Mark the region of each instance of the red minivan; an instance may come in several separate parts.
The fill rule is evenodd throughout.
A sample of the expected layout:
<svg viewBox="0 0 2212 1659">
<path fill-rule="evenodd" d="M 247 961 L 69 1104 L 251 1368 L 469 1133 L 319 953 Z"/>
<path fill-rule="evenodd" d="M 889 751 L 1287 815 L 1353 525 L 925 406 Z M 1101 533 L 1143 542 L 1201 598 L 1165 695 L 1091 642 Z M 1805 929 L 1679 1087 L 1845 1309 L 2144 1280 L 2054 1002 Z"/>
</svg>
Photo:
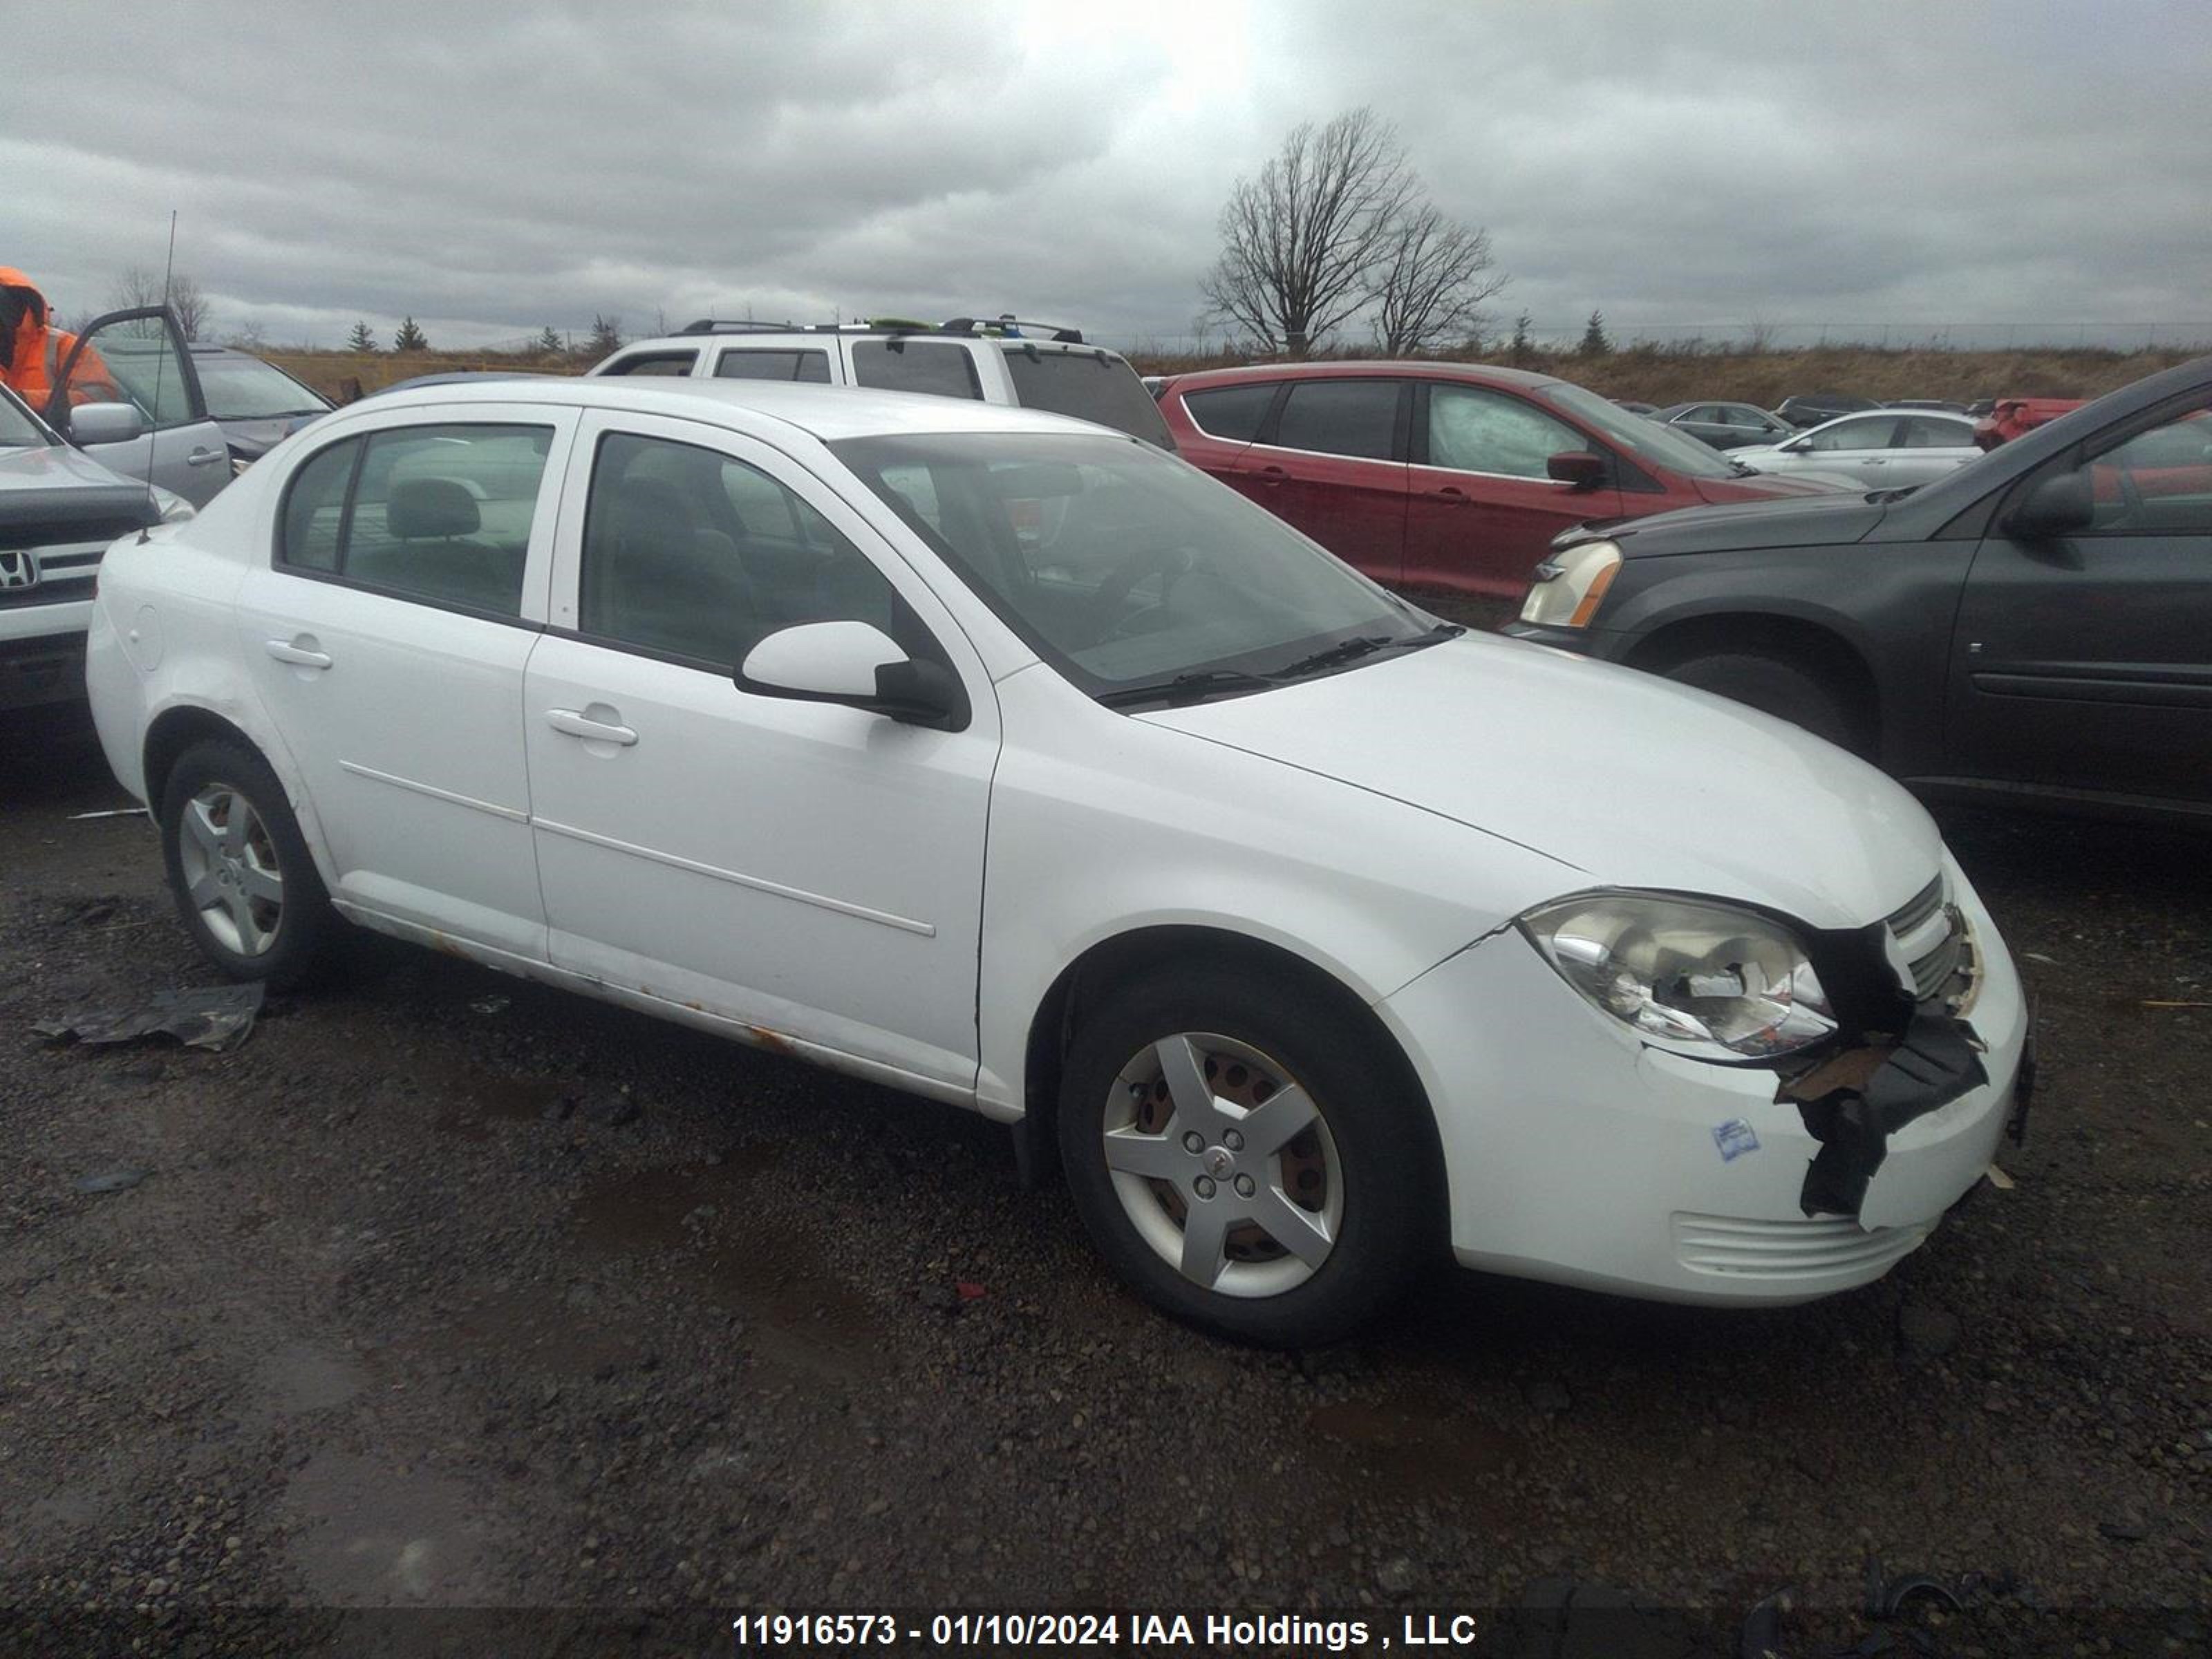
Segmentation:
<svg viewBox="0 0 2212 1659">
<path fill-rule="evenodd" d="M 1466 364 L 1399 362 L 1332 362 L 1200 372 L 1167 379 L 1158 396 L 1182 457 L 1257 501 L 1368 575 L 1392 586 L 1518 599 L 1557 532 L 1579 524 L 1638 516 L 1683 507 L 1834 491 L 1838 483 L 1755 475 L 1698 441 L 1626 410 L 1592 392 L 1548 375 Z"/>
</svg>

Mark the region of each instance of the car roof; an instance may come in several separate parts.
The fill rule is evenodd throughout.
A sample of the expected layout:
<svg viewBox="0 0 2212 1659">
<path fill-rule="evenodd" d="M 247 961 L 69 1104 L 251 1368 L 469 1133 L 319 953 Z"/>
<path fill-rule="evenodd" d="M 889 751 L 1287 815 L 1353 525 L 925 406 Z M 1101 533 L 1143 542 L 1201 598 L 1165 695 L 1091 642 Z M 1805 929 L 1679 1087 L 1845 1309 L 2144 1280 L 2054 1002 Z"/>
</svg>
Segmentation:
<svg viewBox="0 0 2212 1659">
<path fill-rule="evenodd" d="M 1555 375 L 1474 363 L 1395 360 L 1333 360 L 1320 362 L 1256 365 L 1194 371 L 1172 377 L 1175 391 L 1200 390 L 1249 380 L 1389 376 L 1394 377 L 1464 380 L 1481 384 L 1529 388 L 1571 384 Z"/>
<path fill-rule="evenodd" d="M 919 433 L 1021 432 L 1128 435 L 1073 418 L 1028 409 L 938 395 L 783 382 L 617 376 L 507 379 L 421 388 L 365 399 L 349 408 L 376 410 L 522 403 L 665 415 L 744 428 L 749 415 L 807 433 L 824 442 L 864 437 Z"/>
</svg>

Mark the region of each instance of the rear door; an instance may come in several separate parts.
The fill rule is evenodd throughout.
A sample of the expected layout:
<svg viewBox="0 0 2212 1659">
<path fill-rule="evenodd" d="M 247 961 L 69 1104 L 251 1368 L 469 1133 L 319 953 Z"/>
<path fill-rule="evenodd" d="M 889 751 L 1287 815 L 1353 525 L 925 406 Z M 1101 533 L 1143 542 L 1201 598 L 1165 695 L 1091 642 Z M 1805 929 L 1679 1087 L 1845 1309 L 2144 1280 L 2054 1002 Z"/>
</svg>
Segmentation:
<svg viewBox="0 0 2212 1659">
<path fill-rule="evenodd" d="M 1396 583 L 1404 570 L 1408 467 L 1405 458 L 1412 387 L 1403 380 L 1382 377 L 1332 377 L 1291 380 L 1261 436 L 1232 463 L 1236 486 L 1335 555 L 1379 581 Z"/>
<path fill-rule="evenodd" d="M 1982 452 L 1973 444 L 1971 422 L 1919 414 L 1899 419 L 1893 437 L 1895 449 L 1887 459 L 1887 465 L 1882 488 L 1931 483 L 1978 457 Z"/>
<path fill-rule="evenodd" d="M 221 428 L 210 418 L 195 366 L 175 318 L 163 307 L 122 310 L 100 316 L 79 331 L 76 346 L 58 367 L 53 391 L 43 415 L 63 436 L 70 437 L 70 410 L 86 403 L 125 402 L 138 409 L 149 429 L 135 441 L 87 447 L 86 452 L 115 471 L 152 483 L 203 507 L 231 480 L 228 452 Z"/>
<path fill-rule="evenodd" d="M 1888 487 L 1893 483 L 1923 481 L 1907 478 L 1893 479 L 1887 474 L 1899 418 L 1886 412 L 1837 421 L 1792 442 L 1776 463 L 1763 466 L 1762 471 L 1807 471 L 1856 479 L 1870 489 Z"/>
<path fill-rule="evenodd" d="M 1284 383 L 1273 380 L 1184 389 L 1180 384 L 1170 385 L 1160 402 L 1182 459 L 1254 499 L 1263 499 L 1258 476 L 1241 470 L 1237 463 L 1267 425 Z"/>
<path fill-rule="evenodd" d="M 1610 453 L 1594 440 L 1524 398 L 1495 388 L 1437 381 L 1421 383 L 1415 403 L 1412 477 L 1404 580 L 1408 584 L 1498 598 L 1519 598 L 1556 534 L 1587 520 L 1618 517 L 1623 511 L 1618 483 L 1583 489 L 1549 478 L 1547 468 L 1551 455 L 1569 452 Z"/>
<path fill-rule="evenodd" d="M 2067 452 L 2020 484 L 2013 501 L 2040 478 L 2081 465 L 2088 467 L 2096 513 L 2089 529 L 2062 538 L 2026 542 L 2006 534 L 2002 511 L 1976 553 L 1961 605 L 1953 662 L 1948 744 L 1951 769 L 1965 776 L 2202 804 L 2212 799 L 2212 409 L 2201 392 Z"/>
</svg>

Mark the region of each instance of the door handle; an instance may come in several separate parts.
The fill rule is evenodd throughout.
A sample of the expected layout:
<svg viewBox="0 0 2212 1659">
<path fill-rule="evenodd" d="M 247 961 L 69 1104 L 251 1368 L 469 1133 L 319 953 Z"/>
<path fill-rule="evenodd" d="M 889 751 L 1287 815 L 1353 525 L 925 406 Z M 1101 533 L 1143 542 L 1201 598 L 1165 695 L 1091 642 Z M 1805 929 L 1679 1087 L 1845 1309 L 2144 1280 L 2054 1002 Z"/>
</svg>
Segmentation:
<svg viewBox="0 0 2212 1659">
<path fill-rule="evenodd" d="M 201 447 L 191 451 L 186 457 L 187 465 L 202 466 L 211 465 L 223 459 L 228 453 L 225 450 Z"/>
<path fill-rule="evenodd" d="M 1285 469 L 1277 465 L 1268 465 L 1260 469 L 1258 476 L 1263 483 L 1271 487 L 1279 485 L 1288 476 Z"/>
<path fill-rule="evenodd" d="M 290 641 L 273 638 L 265 641 L 267 653 L 276 660 L 297 666 L 322 670 L 329 669 L 332 665 L 331 656 L 317 647 L 312 636 L 302 635 Z"/>
<path fill-rule="evenodd" d="M 1462 506 L 1468 504 L 1469 498 L 1460 488 L 1447 485 L 1440 488 L 1433 493 L 1449 505 Z"/>
<path fill-rule="evenodd" d="M 634 745 L 639 739 L 635 730 L 625 726 L 593 720 L 579 711 L 563 708 L 554 708 L 547 711 L 548 722 L 556 731 L 581 739 L 605 742 L 624 746 Z"/>
</svg>

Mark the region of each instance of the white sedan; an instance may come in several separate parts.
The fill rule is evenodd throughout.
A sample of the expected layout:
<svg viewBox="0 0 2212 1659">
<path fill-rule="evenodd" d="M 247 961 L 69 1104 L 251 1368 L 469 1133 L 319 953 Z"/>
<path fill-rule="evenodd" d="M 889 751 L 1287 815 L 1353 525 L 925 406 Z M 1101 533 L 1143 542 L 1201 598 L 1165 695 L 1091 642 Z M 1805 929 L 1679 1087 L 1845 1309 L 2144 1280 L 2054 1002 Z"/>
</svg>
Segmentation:
<svg viewBox="0 0 2212 1659">
<path fill-rule="evenodd" d="M 1858 489 L 1890 489 L 1929 483 L 1981 457 L 1970 417 L 1940 412 L 1882 410 L 1850 415 L 1820 424 L 1779 443 L 1739 447 L 1728 452 L 1729 458 L 1758 472 L 1832 478 Z"/>
<path fill-rule="evenodd" d="M 309 977 L 348 921 L 986 1113 L 1061 1164 L 1086 1228 L 1118 1272 L 1170 1313 L 1249 1340 L 1311 1343 L 1352 1327 L 1443 1247 L 1468 1266 L 1673 1299 L 1786 1304 L 1867 1283 L 1917 1246 L 1986 1170 L 2015 1108 L 2027 1032 L 2019 980 L 1989 916 L 1917 804 L 1878 772 L 1786 724 L 1657 678 L 1439 624 L 1185 464 L 1132 439 L 1061 417 L 941 398 L 762 383 L 608 380 L 447 386 L 356 404 L 286 441 L 194 520 L 115 544 L 102 570 L 87 672 L 102 743 L 118 778 L 155 811 L 183 926 L 222 972 L 285 985 Z"/>
</svg>

